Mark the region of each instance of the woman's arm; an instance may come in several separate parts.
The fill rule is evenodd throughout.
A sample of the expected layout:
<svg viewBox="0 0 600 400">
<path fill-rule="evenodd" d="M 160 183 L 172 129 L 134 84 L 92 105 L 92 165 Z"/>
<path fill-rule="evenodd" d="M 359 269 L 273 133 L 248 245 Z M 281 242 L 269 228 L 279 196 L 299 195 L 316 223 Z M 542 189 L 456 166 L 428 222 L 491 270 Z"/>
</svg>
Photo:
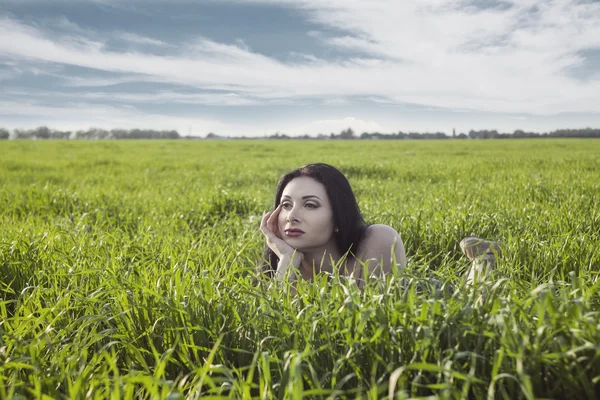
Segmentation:
<svg viewBox="0 0 600 400">
<path fill-rule="evenodd" d="M 304 254 L 291 247 L 282 239 L 277 222 L 279 214 L 281 210 L 281 204 L 271 213 L 265 213 L 261 221 L 260 230 L 264 234 L 267 244 L 279 259 L 275 276 L 278 281 L 282 283 L 285 278 L 287 271 L 292 267 L 292 272 L 289 277 L 294 282 L 297 278 L 297 270 L 304 259 Z"/>
<path fill-rule="evenodd" d="M 353 267 L 353 275 L 362 289 L 364 285 L 363 266 L 360 264 L 365 262 L 368 270 L 368 276 L 382 276 L 391 272 L 392 263 L 400 264 L 402 267 L 406 265 L 406 258 L 404 246 L 401 238 L 397 231 L 389 226 L 381 224 L 376 224 L 368 227 L 356 253 L 356 261 Z"/>
<path fill-rule="evenodd" d="M 290 278 L 292 282 L 296 281 L 298 276 L 298 270 L 302 262 L 303 258 L 303 253 L 296 251 L 290 255 L 286 254 L 281 257 L 278 262 L 277 269 L 275 276 L 278 281 L 282 283 L 285 278 L 287 271 L 291 269 Z"/>
</svg>

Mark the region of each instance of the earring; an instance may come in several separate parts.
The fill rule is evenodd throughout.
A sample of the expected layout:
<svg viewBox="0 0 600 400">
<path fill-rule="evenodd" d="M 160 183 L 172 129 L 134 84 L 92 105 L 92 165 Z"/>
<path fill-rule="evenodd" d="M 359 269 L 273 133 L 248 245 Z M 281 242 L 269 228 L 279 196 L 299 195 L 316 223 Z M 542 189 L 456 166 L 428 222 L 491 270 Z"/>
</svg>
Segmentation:
<svg viewBox="0 0 600 400">
<path fill-rule="evenodd" d="M 334 230 L 335 233 L 338 233 L 339 232 L 339 228 L 336 227 Z"/>
</svg>

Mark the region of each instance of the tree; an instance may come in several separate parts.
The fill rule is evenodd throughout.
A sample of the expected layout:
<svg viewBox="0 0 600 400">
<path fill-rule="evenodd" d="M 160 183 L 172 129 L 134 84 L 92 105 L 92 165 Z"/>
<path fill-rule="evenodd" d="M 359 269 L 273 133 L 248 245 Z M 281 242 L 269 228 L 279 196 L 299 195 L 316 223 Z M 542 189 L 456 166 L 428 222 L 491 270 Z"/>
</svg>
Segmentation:
<svg viewBox="0 0 600 400">
<path fill-rule="evenodd" d="M 32 131 L 27 130 L 23 129 L 15 129 L 14 131 L 14 135 L 15 139 L 31 139 L 32 137 Z"/>
<path fill-rule="evenodd" d="M 125 129 L 121 129 L 115 128 L 117 129 L 112 129 L 110 132 L 112 138 L 115 139 L 123 139 L 127 138 L 128 134 L 128 131 Z"/>
<path fill-rule="evenodd" d="M 0 140 L 5 139 L 9 139 L 10 134 L 8 130 L 1 128 L 0 129 Z"/>
<path fill-rule="evenodd" d="M 166 139 L 177 139 L 182 138 L 176 130 L 171 130 L 169 131 L 162 131 L 162 133 L 161 138 Z"/>
<path fill-rule="evenodd" d="M 50 134 L 51 132 L 49 128 L 45 126 L 42 126 L 37 128 L 32 131 L 32 135 L 34 138 L 43 139 L 48 139 L 50 138 Z"/>
<path fill-rule="evenodd" d="M 343 139 L 354 139 L 355 137 L 354 131 L 350 128 L 349 128 L 346 130 L 341 132 L 340 134 L 340 138 Z"/>
<path fill-rule="evenodd" d="M 49 139 L 69 139 L 71 134 L 71 132 L 69 131 L 65 131 L 53 130 L 50 132 L 50 136 Z"/>
</svg>

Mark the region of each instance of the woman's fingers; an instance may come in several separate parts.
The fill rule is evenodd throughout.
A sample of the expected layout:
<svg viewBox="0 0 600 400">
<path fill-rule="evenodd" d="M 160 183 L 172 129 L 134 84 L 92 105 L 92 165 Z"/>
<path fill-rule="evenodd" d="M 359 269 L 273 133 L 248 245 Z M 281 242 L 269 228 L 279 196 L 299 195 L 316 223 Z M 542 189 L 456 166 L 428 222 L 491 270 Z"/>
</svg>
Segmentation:
<svg viewBox="0 0 600 400">
<path fill-rule="evenodd" d="M 273 242 L 273 240 L 278 238 L 274 231 L 273 230 L 271 219 L 272 219 L 274 213 L 268 213 L 268 212 L 263 215 L 261 222 L 260 230 L 265 236 L 268 242 Z"/>
<path fill-rule="evenodd" d="M 274 217 L 274 220 L 273 225 L 274 223 L 273 231 L 276 236 L 280 238 L 282 238 L 281 233 L 279 227 L 279 216 L 281 212 L 282 208 L 282 207 L 281 203 L 278 207 L 276 214 Z"/>
<path fill-rule="evenodd" d="M 263 216 L 261 220 L 260 230 L 262 231 L 265 236 L 269 236 L 269 235 L 273 234 L 269 228 L 268 221 L 270 217 L 271 213 L 267 212 L 263 215 Z"/>
<path fill-rule="evenodd" d="M 267 222 L 270 215 L 269 215 L 270 213 L 269 212 L 265 212 L 262 217 L 260 226 L 261 232 L 263 229 L 263 227 L 265 227 Z"/>
<path fill-rule="evenodd" d="M 261 220 L 260 230 L 264 234 L 268 246 L 281 258 L 283 254 L 289 254 L 295 250 L 283 240 L 279 234 L 278 221 L 278 217 L 281 210 L 281 206 L 279 206 L 271 213 L 265 213 Z"/>
<path fill-rule="evenodd" d="M 269 218 L 268 217 L 267 225 L 270 231 L 276 236 L 280 238 L 282 237 L 279 233 L 278 222 L 279 214 L 281 210 L 281 203 L 271 214 Z"/>
</svg>

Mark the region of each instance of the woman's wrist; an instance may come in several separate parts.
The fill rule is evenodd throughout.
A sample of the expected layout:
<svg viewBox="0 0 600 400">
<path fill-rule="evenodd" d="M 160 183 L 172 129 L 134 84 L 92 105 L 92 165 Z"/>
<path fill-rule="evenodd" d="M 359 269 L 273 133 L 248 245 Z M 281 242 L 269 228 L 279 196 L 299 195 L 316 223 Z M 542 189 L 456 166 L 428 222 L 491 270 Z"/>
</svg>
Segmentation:
<svg viewBox="0 0 600 400">
<path fill-rule="evenodd" d="M 303 254 L 299 252 L 295 251 L 295 252 L 291 254 L 283 255 L 279 260 L 276 273 L 276 276 L 279 281 L 283 281 L 284 278 L 287 272 L 290 268 L 297 269 L 300 265 L 303 259 Z M 295 270 L 292 274 L 293 276 L 292 280 L 295 280 Z"/>
</svg>

